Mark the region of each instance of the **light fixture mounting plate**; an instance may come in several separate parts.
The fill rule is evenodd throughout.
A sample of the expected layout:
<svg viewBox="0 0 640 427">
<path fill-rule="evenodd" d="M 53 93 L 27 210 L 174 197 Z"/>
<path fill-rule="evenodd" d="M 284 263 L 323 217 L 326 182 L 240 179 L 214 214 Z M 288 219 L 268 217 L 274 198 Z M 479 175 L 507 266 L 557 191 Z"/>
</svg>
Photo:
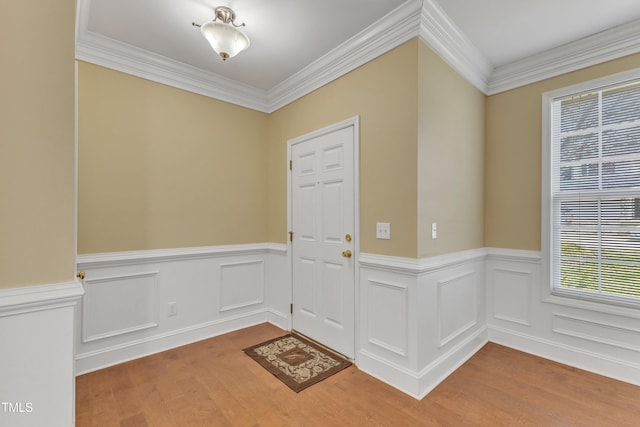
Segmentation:
<svg viewBox="0 0 640 427">
<path fill-rule="evenodd" d="M 213 21 L 219 20 L 226 24 L 231 24 L 237 27 L 244 26 L 244 23 L 238 25 L 234 22 L 236 18 L 235 12 L 231 8 L 224 6 L 220 6 L 215 8 L 215 13 Z"/>
</svg>

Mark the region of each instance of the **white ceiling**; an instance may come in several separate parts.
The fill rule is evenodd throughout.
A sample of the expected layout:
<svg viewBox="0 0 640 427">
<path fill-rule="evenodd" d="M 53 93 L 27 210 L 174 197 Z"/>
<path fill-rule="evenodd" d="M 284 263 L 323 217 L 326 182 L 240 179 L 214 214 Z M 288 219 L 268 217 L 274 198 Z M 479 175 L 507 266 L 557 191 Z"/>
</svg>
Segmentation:
<svg viewBox="0 0 640 427">
<path fill-rule="evenodd" d="M 605 49 L 607 54 L 597 54 L 600 60 L 640 51 L 640 0 L 288 0 L 78 0 L 78 19 L 76 45 L 76 58 L 260 110 L 271 111 L 413 37 L 420 36 L 454 67 L 485 93 L 492 92 L 492 76 L 526 66 L 531 69 L 527 59 L 586 37 L 589 42 L 588 50 Z M 252 42 L 249 49 L 224 62 L 213 52 L 192 22 L 202 24 L 212 19 L 214 7 L 221 5 L 229 6 L 236 12 L 237 21 L 247 24 L 243 29 Z M 625 46 L 613 53 L 612 44 Z"/>
<path fill-rule="evenodd" d="M 640 0 L 437 0 L 442 9 L 484 55 L 495 68 L 565 44 L 635 20 L 640 19 Z"/>
</svg>

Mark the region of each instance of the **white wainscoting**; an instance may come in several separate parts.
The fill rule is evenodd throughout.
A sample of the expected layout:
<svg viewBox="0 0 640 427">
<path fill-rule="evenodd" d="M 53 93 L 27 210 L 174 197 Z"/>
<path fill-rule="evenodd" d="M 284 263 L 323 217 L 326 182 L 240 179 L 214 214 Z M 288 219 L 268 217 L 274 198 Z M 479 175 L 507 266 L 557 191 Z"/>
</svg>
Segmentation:
<svg viewBox="0 0 640 427">
<path fill-rule="evenodd" d="M 78 269 L 85 270 L 85 296 L 82 302 L 82 317 L 78 319 L 78 329 L 83 333 L 77 337 L 76 368 L 80 374 L 260 323 L 269 322 L 284 329 L 290 329 L 290 316 L 288 312 L 291 291 L 287 270 L 286 246 L 274 244 L 256 244 L 85 255 L 77 256 Z"/>
<path fill-rule="evenodd" d="M 80 282 L 65 283 L 0 290 L 0 402 L 7 403 L 0 410 L 0 426 L 69 426 L 75 424 L 75 375 L 73 359 L 74 353 L 74 329 L 77 305 L 83 293 L 83 288 Z"/>
<path fill-rule="evenodd" d="M 423 397 L 487 342 L 485 323 L 484 294 L 484 267 L 485 249 L 479 249 L 425 259 L 417 260 L 366 254 L 361 254 L 359 291 L 360 297 L 358 349 L 356 363 L 360 369 L 418 399 Z"/>
<path fill-rule="evenodd" d="M 159 320 L 159 285 L 157 277 L 159 271 L 151 271 L 122 275 L 114 275 L 84 280 L 87 291 L 84 296 L 82 307 L 82 342 L 88 342 L 98 340 L 142 330 L 157 327 Z M 118 311 L 113 311 L 116 306 Z"/>
<path fill-rule="evenodd" d="M 367 254 L 360 254 L 356 304 L 356 364 L 360 369 L 418 399 L 423 397 L 485 344 L 488 340 L 566 364 L 640 385 L 640 313 L 630 309 L 601 311 L 596 304 L 550 298 L 541 279 L 541 252 L 490 248 L 482 248 L 423 259 L 410 259 Z M 231 246 L 88 255 L 78 256 L 78 267 L 86 271 L 85 300 L 82 304 L 83 317 L 77 320 L 76 367 L 79 374 L 263 322 L 269 322 L 286 330 L 291 328 L 289 305 L 291 301 L 290 265 L 286 245 L 256 244 Z M 176 315 L 171 315 L 170 306 L 175 303 Z"/>
<path fill-rule="evenodd" d="M 634 384 L 640 385 L 640 312 L 636 310 L 603 306 L 598 304 L 549 296 L 548 285 L 541 276 L 541 252 L 489 248 L 486 263 L 487 287 L 487 321 L 490 341 L 498 343 L 562 363 Z"/>
</svg>

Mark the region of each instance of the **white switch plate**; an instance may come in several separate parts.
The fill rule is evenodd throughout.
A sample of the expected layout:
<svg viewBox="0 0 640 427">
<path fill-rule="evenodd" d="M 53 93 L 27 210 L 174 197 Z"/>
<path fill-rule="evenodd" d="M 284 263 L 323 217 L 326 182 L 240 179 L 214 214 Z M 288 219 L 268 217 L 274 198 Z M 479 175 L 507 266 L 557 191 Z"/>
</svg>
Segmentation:
<svg viewBox="0 0 640 427">
<path fill-rule="evenodd" d="M 169 302 L 168 305 L 168 311 L 167 315 L 170 316 L 176 316 L 177 314 L 177 302 Z"/>
<path fill-rule="evenodd" d="M 376 226 L 376 238 L 381 239 L 390 239 L 390 223 L 377 223 Z"/>
<path fill-rule="evenodd" d="M 437 239 L 437 222 L 436 224 L 435 222 L 431 224 L 431 238 L 433 239 Z"/>
</svg>

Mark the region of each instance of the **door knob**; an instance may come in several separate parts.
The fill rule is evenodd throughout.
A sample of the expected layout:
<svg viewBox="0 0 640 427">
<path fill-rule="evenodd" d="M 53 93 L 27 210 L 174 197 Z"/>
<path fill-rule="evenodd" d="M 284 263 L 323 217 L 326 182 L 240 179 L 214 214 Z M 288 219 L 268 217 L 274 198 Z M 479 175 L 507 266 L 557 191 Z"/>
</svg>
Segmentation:
<svg viewBox="0 0 640 427">
<path fill-rule="evenodd" d="M 342 255 L 343 257 L 348 258 L 352 257 L 352 252 L 348 249 L 344 251 L 343 250 Z"/>
</svg>

